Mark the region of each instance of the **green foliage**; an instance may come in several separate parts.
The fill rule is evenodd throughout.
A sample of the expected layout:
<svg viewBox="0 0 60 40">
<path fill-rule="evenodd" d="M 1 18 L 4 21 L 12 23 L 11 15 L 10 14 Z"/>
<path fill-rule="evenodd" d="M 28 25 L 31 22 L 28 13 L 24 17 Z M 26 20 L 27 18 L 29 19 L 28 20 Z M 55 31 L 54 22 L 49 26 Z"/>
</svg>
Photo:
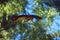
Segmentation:
<svg viewBox="0 0 60 40">
<path fill-rule="evenodd" d="M 5 4 L 7 5 L 4 5 L 0 4 L 0 15 L 2 15 L 5 10 L 7 14 L 10 15 L 15 14 L 15 13 L 23 11 L 25 6 L 27 3 L 27 1 L 25 0 L 17 0 L 19 1 L 15 0 L 10 0 L 12 1 L 9 1 Z"/>
<path fill-rule="evenodd" d="M 19 19 L 20 20 L 15 23 L 11 20 L 12 15 L 14 14 L 15 15 L 19 15 L 16 13 L 24 11 L 24 9 L 27 3 L 27 0 L 11 0 L 10 2 L 10 0 L 5 4 L 7 5 L 3 4 L 0 4 L 0 25 L 1 23 L 0 27 L 1 33 L 3 37 L 4 40 L 11 40 L 14 36 L 15 38 L 15 35 L 19 34 L 17 33 L 21 34 L 21 38 L 18 40 L 25 40 L 23 39 L 28 40 L 53 40 L 53 37 L 50 35 L 46 34 L 46 31 L 48 30 L 44 29 L 48 26 L 50 26 L 53 20 L 52 20 L 55 15 L 56 17 L 56 13 L 58 12 L 54 12 L 54 8 L 49 8 L 49 10 L 47 10 L 40 5 L 43 1 L 44 0 L 34 0 L 36 1 L 35 5 L 37 5 L 36 9 L 33 9 L 37 16 L 41 16 L 43 19 L 35 21 L 37 22 L 32 22 L 35 20 L 31 20 L 27 21 L 29 20 Z M 32 9 L 34 6 L 33 4 L 33 6 Z M 5 14 L 5 15 L 4 16 L 4 14 Z M 5 28 L 6 28 L 6 29 L 5 30 Z M 19 29 L 16 29 L 17 28 Z"/>
</svg>

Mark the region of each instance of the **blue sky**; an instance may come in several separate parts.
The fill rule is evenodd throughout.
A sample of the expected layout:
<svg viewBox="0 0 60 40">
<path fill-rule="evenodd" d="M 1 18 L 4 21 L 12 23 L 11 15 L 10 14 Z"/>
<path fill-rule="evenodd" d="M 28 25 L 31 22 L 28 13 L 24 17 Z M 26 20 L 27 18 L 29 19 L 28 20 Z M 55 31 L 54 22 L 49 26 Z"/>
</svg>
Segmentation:
<svg viewBox="0 0 60 40">
<path fill-rule="evenodd" d="M 34 15 L 35 15 L 35 14 L 32 9 L 32 8 L 35 3 L 35 1 L 33 0 L 27 0 L 28 2 L 28 3 L 25 8 L 26 12 L 31 15 L 31 14 Z"/>
<path fill-rule="evenodd" d="M 57 16 L 53 18 L 53 21 L 51 27 L 50 25 L 51 30 L 46 32 L 49 34 L 51 34 L 56 31 L 60 31 L 60 15 L 57 15 Z M 30 14 L 34 14 L 32 9 L 30 8 L 34 5 L 35 1 L 33 0 L 28 0 L 29 4 L 27 4 L 26 9 L 26 11 Z M 50 8 L 48 6 L 43 3 L 43 7 L 47 9 Z M 60 37 L 57 37 L 53 39 L 55 40 L 57 38 L 57 40 L 60 40 Z M 47 0 L 48 1 L 50 0 Z M 46 0 L 45 0 L 45 1 L 46 1 Z"/>
<path fill-rule="evenodd" d="M 60 31 L 60 15 L 57 15 L 57 16 L 53 18 L 53 21 L 51 27 L 50 25 L 51 29 L 50 31 L 47 31 L 48 34 L 50 34 L 56 31 L 56 30 Z M 35 15 L 35 14 L 32 9 L 32 8 L 35 3 L 35 1 L 33 0 L 27 0 L 28 2 L 28 3 L 25 8 L 26 12 L 31 15 L 31 14 L 34 15 Z M 48 6 L 43 3 L 44 8 L 48 8 Z M 18 39 L 20 36 L 20 35 L 19 33 L 18 36 L 17 35 L 16 40 L 20 40 Z M 57 36 L 58 40 L 60 40 L 59 36 L 58 38 Z M 56 39 L 55 37 L 54 40 Z M 45 1 L 46 1 L 47 0 L 45 0 Z"/>
<path fill-rule="evenodd" d="M 51 30 L 47 32 L 49 33 L 47 34 L 50 34 L 58 30 L 59 32 L 60 30 L 60 16 L 58 14 L 54 19 L 53 17 L 53 21 L 51 27 L 50 25 Z"/>
<path fill-rule="evenodd" d="M 53 21 L 51 26 L 51 30 L 50 30 L 52 34 L 52 31 L 60 30 L 60 15 L 57 15 L 57 16 L 53 18 Z M 31 15 L 32 14 L 33 16 L 33 10 L 31 9 L 34 4 L 35 1 L 33 0 L 28 0 L 29 5 L 28 3 L 26 7 L 27 8 L 25 8 L 27 12 Z M 48 8 L 48 6 L 43 3 L 43 6 L 46 8 Z M 45 0 L 45 1 L 46 1 L 47 0 Z M 50 32 L 49 31 L 49 33 L 50 33 Z"/>
</svg>

